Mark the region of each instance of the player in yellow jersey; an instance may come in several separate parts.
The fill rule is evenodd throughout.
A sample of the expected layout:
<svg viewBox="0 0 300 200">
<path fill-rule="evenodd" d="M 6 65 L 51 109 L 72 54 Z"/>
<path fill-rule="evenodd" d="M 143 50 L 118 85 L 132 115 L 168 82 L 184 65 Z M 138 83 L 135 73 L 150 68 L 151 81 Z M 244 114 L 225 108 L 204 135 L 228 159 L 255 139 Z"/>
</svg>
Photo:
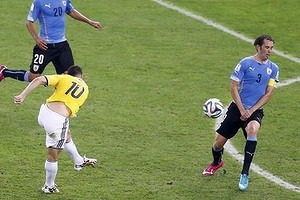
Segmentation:
<svg viewBox="0 0 300 200">
<path fill-rule="evenodd" d="M 82 69 L 78 66 L 71 66 L 68 70 L 67 74 L 57 75 L 47 75 L 38 77 L 33 80 L 19 95 L 15 96 L 14 102 L 17 105 L 21 104 L 29 93 L 36 88 L 41 85 L 54 87 L 55 89 L 54 93 L 47 99 L 46 103 L 42 104 L 40 110 L 38 118 L 38 123 L 46 130 L 46 146 L 48 150 L 47 157 L 45 164 L 46 177 L 45 184 L 42 190 L 45 193 L 58 193 L 59 191 L 55 183 L 55 180 L 58 169 L 58 162 L 59 154 L 63 148 L 67 152 L 75 162 L 74 169 L 78 171 L 89 165 L 93 166 L 97 163 L 97 159 L 88 158 L 80 156 L 74 143 L 71 138 L 71 134 L 69 130 L 69 118 L 74 117 L 87 98 L 89 92 L 88 87 L 82 78 Z"/>
</svg>

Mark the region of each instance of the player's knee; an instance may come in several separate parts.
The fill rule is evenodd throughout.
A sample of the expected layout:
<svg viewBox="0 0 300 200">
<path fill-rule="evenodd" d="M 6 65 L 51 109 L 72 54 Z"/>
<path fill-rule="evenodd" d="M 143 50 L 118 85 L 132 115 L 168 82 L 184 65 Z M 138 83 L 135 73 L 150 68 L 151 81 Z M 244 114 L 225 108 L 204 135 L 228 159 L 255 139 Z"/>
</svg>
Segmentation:
<svg viewBox="0 0 300 200">
<path fill-rule="evenodd" d="M 223 136 L 219 134 L 218 133 L 215 139 L 215 141 L 213 145 L 213 146 L 215 149 L 216 150 L 221 150 L 227 141 L 227 139 Z"/>
<path fill-rule="evenodd" d="M 41 74 L 34 74 L 30 72 L 29 73 L 29 82 L 30 82 L 36 78 L 37 77 L 41 76 Z"/>
<path fill-rule="evenodd" d="M 214 150 L 218 151 L 222 149 L 223 149 L 223 147 L 226 141 L 220 140 L 215 140 L 214 144 L 213 145 Z"/>
<path fill-rule="evenodd" d="M 214 143 L 213 148 L 214 150 L 219 151 L 223 149 L 223 145 L 218 143 Z"/>
<path fill-rule="evenodd" d="M 253 126 L 249 126 L 246 128 L 247 136 L 256 136 L 259 130 L 259 127 Z"/>
</svg>

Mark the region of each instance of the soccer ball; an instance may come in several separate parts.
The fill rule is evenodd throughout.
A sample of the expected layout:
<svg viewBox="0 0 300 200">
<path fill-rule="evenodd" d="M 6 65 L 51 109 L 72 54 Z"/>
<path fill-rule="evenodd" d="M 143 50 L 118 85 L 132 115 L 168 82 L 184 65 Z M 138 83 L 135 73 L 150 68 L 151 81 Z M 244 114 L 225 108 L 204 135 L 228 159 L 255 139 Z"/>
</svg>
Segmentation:
<svg viewBox="0 0 300 200">
<path fill-rule="evenodd" d="M 222 103 L 219 99 L 215 98 L 211 98 L 206 101 L 203 106 L 203 111 L 206 116 L 213 118 L 217 118 L 221 116 L 224 110 L 224 107 Z"/>
</svg>

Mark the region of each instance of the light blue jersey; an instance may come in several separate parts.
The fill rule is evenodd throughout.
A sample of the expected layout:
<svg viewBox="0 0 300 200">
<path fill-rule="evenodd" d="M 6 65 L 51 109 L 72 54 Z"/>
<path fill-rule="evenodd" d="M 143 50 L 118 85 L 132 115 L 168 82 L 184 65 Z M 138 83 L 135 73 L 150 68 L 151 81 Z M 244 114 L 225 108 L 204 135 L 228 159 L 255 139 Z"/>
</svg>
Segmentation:
<svg viewBox="0 0 300 200">
<path fill-rule="evenodd" d="M 27 20 L 34 22 L 38 19 L 39 23 L 39 37 L 40 37 L 47 41 L 47 43 L 57 43 L 62 42 L 66 40 L 65 33 L 65 14 L 71 12 L 74 8 L 71 3 L 71 0 L 33 0 L 30 10 L 28 14 Z"/>
<path fill-rule="evenodd" d="M 274 63 L 268 60 L 266 63 L 262 64 L 257 61 L 252 57 L 247 57 L 242 59 L 235 68 L 230 78 L 232 80 L 239 82 L 240 86 L 239 88 L 239 92 L 241 99 L 244 108 L 248 109 L 257 103 L 257 102 L 266 92 L 270 79 L 272 79 L 276 82 L 280 81 L 279 80 L 279 70 L 278 66 Z"/>
</svg>

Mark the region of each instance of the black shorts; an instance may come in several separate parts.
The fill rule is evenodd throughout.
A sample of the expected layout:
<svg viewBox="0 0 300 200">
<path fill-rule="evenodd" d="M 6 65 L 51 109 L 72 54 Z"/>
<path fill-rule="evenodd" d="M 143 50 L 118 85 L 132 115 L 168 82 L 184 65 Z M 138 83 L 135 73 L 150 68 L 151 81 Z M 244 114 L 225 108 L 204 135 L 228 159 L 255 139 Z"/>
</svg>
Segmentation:
<svg viewBox="0 0 300 200">
<path fill-rule="evenodd" d="M 242 128 L 244 136 L 246 137 L 247 135 L 245 128 L 250 121 L 254 120 L 260 123 L 261 125 L 264 114 L 263 113 L 263 109 L 259 109 L 254 112 L 245 122 L 240 119 L 241 115 L 239 110 L 237 106 L 233 101 L 228 108 L 224 119 L 220 126 L 216 131 L 218 133 L 228 139 L 229 139 L 235 136 L 239 129 Z"/>
<path fill-rule="evenodd" d="M 46 66 L 51 62 L 52 62 L 55 68 L 57 74 L 61 74 L 68 70 L 70 66 L 74 65 L 74 61 L 71 49 L 67 41 L 66 41 L 58 43 L 48 44 L 47 43 L 48 48 L 49 49 L 45 50 L 40 49 L 36 44 L 34 48 L 33 49 L 33 53 L 32 62 L 30 66 L 30 72 L 36 74 L 42 74 Z"/>
</svg>

